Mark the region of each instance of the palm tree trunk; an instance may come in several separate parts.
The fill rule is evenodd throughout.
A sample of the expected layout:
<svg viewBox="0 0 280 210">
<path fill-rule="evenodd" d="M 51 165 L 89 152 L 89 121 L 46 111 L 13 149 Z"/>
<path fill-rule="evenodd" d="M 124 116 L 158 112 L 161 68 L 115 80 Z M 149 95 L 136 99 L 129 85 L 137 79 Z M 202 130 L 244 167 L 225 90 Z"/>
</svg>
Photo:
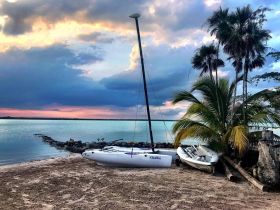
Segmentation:
<svg viewBox="0 0 280 210">
<path fill-rule="evenodd" d="M 246 72 L 245 80 L 246 78 L 245 89 L 245 107 L 247 110 L 247 106 L 248 92 L 248 81 L 247 83 L 248 79 L 248 75 L 249 71 L 248 69 Z"/>
<path fill-rule="evenodd" d="M 216 86 L 216 90 L 215 90 L 218 101 L 218 110 L 220 114 L 221 114 L 222 116 L 223 111 L 222 113 L 223 107 L 222 107 L 223 105 L 222 100 L 224 99 L 220 98 L 219 99 L 218 92 L 218 72 L 217 74 L 218 69 L 218 65 L 216 62 L 214 68 L 215 66 L 216 75 L 215 73 L 216 84 L 215 82 Z M 220 42 L 219 41 L 217 47 L 217 51 L 216 58 L 218 62 L 219 56 L 219 52 Z M 225 125 L 225 121 L 223 121 L 223 125 Z M 221 120 L 222 119 L 224 118 L 221 116 Z"/>
<path fill-rule="evenodd" d="M 216 69 L 216 76 L 215 74 L 216 78 L 216 83 L 218 86 L 218 81 L 217 68 Z"/>
<path fill-rule="evenodd" d="M 246 75 L 245 70 L 246 72 L 246 68 L 245 64 L 246 66 L 246 60 L 244 63 L 244 67 L 243 82 L 242 97 L 242 102 L 243 106 L 242 110 L 243 118 L 244 123 L 243 121 L 244 125 L 245 123 L 245 103 L 244 105 L 245 101 L 245 89 Z"/>
<path fill-rule="evenodd" d="M 217 70 L 218 72 L 218 67 L 217 62 L 215 66 L 216 74 L 216 84 L 218 84 L 218 75 Z M 216 58 L 218 62 L 219 56 L 219 52 L 220 42 L 219 40 L 217 47 L 217 53 Z"/>
<path fill-rule="evenodd" d="M 249 65 L 249 61 L 248 52 L 247 53 L 244 64 L 244 68 L 243 83 L 243 113 L 244 125 L 247 125 L 246 113 L 247 105 L 247 78 Z"/>
<path fill-rule="evenodd" d="M 213 81 L 215 81 L 212 73 L 212 68 L 210 71 L 210 76 Z"/>
<path fill-rule="evenodd" d="M 232 112 L 233 112 L 236 100 L 237 90 L 237 82 L 238 76 L 238 72 L 236 69 L 235 74 L 236 72 L 235 77 L 235 83 L 234 94 L 232 106 Z M 233 117 L 233 115 L 231 116 Z M 231 119 L 233 120 L 233 118 Z"/>
<path fill-rule="evenodd" d="M 208 67 L 211 80 L 214 81 L 214 79 L 212 71 L 213 71 L 212 68 L 211 61 L 209 57 L 208 59 Z"/>
</svg>

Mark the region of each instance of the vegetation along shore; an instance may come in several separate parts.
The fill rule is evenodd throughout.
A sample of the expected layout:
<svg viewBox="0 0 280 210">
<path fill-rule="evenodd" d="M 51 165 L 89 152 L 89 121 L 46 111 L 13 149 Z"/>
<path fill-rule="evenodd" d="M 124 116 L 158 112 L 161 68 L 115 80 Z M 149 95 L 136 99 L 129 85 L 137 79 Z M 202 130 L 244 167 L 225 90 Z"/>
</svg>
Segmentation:
<svg viewBox="0 0 280 210">
<path fill-rule="evenodd" d="M 193 83 L 191 88 L 180 92 L 176 94 L 173 100 L 174 105 L 184 100 L 189 105 L 186 112 L 181 119 L 176 122 L 173 128 L 176 138 L 174 143 L 175 147 L 180 145 L 181 141 L 190 138 L 195 138 L 208 142 L 210 147 L 226 156 L 229 156 L 244 167 L 263 184 L 280 189 L 280 153 L 279 149 L 280 145 L 279 137 L 270 132 L 264 130 L 269 127 L 279 127 L 280 123 L 280 89 L 279 85 L 275 87 L 254 92 L 248 91 L 248 84 L 255 80 L 264 79 L 272 79 L 279 81 L 280 72 L 266 73 L 262 73 L 256 76 L 249 81 L 249 76 L 251 72 L 264 66 L 267 57 L 271 55 L 273 59 L 279 60 L 280 56 L 280 52 L 271 49 L 268 45 L 268 41 L 271 37 L 271 31 L 265 28 L 267 8 L 261 7 L 255 10 L 248 5 L 236 9 L 232 11 L 220 8 L 216 11 L 207 19 L 206 24 L 208 31 L 215 39 L 210 45 L 202 45 L 195 53 L 192 59 L 192 67 L 201 72 L 198 80 Z M 224 57 L 232 63 L 232 69 L 235 73 L 235 79 L 223 78 L 218 76 L 218 71 L 225 66 Z M 258 143 L 258 149 L 254 153 L 252 143 Z M 242 94 L 238 93 L 236 88 L 241 84 Z M 259 182 L 248 176 L 252 183 L 257 183 Z"/>
</svg>

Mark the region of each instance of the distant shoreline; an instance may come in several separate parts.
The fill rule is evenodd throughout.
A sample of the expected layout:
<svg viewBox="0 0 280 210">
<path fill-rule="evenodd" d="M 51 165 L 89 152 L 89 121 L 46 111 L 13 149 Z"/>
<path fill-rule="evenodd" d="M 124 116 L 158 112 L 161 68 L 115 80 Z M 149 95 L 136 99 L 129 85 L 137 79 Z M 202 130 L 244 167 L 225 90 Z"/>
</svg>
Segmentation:
<svg viewBox="0 0 280 210">
<path fill-rule="evenodd" d="M 0 117 L 0 119 L 13 120 L 73 120 L 94 121 L 92 120 L 98 121 L 96 120 L 105 121 L 147 121 L 147 119 L 104 119 L 86 118 L 48 118 L 34 117 L 36 118 L 30 117 Z M 152 119 L 152 121 L 175 121 L 177 120 L 169 119 Z"/>
</svg>

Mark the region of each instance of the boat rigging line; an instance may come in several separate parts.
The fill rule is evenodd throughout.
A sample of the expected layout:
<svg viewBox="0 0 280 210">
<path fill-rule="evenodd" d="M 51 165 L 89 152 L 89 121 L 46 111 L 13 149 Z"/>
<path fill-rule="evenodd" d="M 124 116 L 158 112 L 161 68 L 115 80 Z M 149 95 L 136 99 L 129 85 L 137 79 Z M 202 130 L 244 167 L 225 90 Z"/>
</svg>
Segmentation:
<svg viewBox="0 0 280 210">
<path fill-rule="evenodd" d="M 145 73 L 144 60 L 142 50 L 141 39 L 139 27 L 138 19 L 140 16 L 140 14 L 136 13 L 132 15 L 130 15 L 130 18 L 132 18 L 135 20 L 137 33 L 138 41 L 139 50 L 141 62 L 141 66 L 143 79 L 144 87 L 145 97 L 147 113 L 148 117 L 149 129 L 151 144 L 151 148 L 154 153 L 154 145 L 152 129 L 151 120 L 149 105 L 148 91 L 147 88 Z"/>
</svg>

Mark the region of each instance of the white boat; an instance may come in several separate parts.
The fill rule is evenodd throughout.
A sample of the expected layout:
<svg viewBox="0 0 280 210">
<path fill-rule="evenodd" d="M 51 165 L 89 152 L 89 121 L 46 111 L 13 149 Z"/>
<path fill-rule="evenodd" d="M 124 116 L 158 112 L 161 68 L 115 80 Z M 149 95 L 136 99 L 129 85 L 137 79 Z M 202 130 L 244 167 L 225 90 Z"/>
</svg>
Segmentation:
<svg viewBox="0 0 280 210">
<path fill-rule="evenodd" d="M 128 147 L 110 146 L 106 146 L 102 149 L 105 150 L 109 150 L 113 151 L 113 150 L 121 152 L 129 152 L 146 153 L 151 153 L 153 152 L 151 148 L 144 148 L 132 147 Z M 172 149 L 156 148 L 155 150 L 155 154 L 168 155 L 172 156 L 172 161 L 175 161 L 177 157 L 177 151 L 176 149 Z"/>
<path fill-rule="evenodd" d="M 98 149 L 88 150 L 82 153 L 82 156 L 88 159 L 90 159 L 95 160 L 97 164 L 102 165 L 108 166 L 123 167 L 134 167 L 157 168 L 162 168 L 171 167 L 172 160 L 172 156 L 170 155 L 156 154 L 149 151 L 145 152 L 142 149 L 138 148 L 133 148 L 136 150 L 124 151 L 120 151 L 113 148 L 106 148 L 102 149 Z"/>
<path fill-rule="evenodd" d="M 140 56 L 141 58 L 141 62 L 143 81 L 145 97 L 146 106 L 148 119 L 151 144 L 151 149 L 140 148 L 110 147 L 105 147 L 102 149 L 89 150 L 82 153 L 83 157 L 94 160 L 99 164 L 111 166 L 128 167 L 152 167 L 154 168 L 171 167 L 172 158 L 173 156 L 175 160 L 175 154 L 173 150 L 173 152 L 167 151 L 158 151 L 160 152 L 155 151 L 154 146 L 152 131 L 151 119 L 150 115 L 148 98 L 148 94 L 145 76 L 144 63 L 140 38 L 140 34 L 138 22 L 138 18 L 140 17 L 140 14 L 134 14 L 130 16 L 130 17 L 135 19 L 138 38 Z"/>
<path fill-rule="evenodd" d="M 177 153 L 181 162 L 191 166 L 200 170 L 207 171 L 205 172 L 213 173 L 215 168 L 214 168 L 216 163 L 218 162 L 218 154 L 210 149 L 202 145 L 197 146 L 179 147 L 178 146 Z"/>
</svg>

